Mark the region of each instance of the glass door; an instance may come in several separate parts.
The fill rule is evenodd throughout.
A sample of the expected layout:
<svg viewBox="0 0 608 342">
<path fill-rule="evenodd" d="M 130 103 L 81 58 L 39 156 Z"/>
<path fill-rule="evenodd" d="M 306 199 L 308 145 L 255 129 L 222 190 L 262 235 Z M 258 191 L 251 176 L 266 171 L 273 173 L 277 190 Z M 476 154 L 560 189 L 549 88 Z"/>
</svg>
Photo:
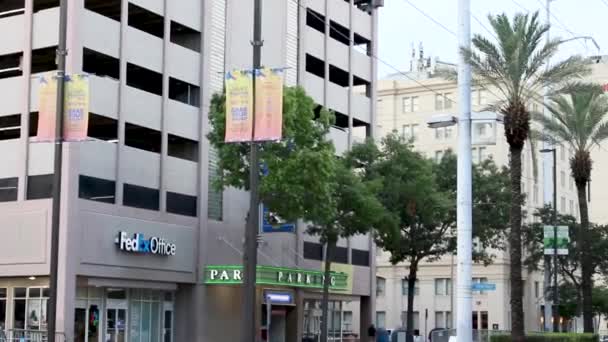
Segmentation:
<svg viewBox="0 0 608 342">
<path fill-rule="evenodd" d="M 125 342 L 126 314 L 126 309 L 108 308 L 106 311 L 106 342 Z"/>
</svg>

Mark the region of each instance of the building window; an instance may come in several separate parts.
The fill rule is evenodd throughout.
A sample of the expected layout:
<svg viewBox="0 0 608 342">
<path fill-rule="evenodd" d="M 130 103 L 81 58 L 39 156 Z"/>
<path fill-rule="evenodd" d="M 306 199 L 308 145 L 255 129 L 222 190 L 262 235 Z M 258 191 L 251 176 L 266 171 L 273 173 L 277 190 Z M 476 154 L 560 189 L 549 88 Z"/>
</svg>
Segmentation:
<svg viewBox="0 0 608 342">
<path fill-rule="evenodd" d="M 343 314 L 343 322 L 342 326 L 343 326 L 342 330 L 345 332 L 352 332 L 353 326 L 353 312 L 351 311 L 344 311 Z"/>
<path fill-rule="evenodd" d="M 351 259 L 353 265 L 369 267 L 369 259 L 370 258 L 369 251 L 356 249 L 352 248 L 351 251 L 352 254 Z"/>
<path fill-rule="evenodd" d="M 444 130 L 444 138 L 447 139 L 451 139 L 453 135 L 453 127 L 445 127 Z"/>
<path fill-rule="evenodd" d="M 198 162 L 198 141 L 193 140 L 181 137 L 173 134 L 168 134 L 168 155 L 173 157 L 187 160 L 195 162 Z"/>
<path fill-rule="evenodd" d="M 182 215 L 194 217 L 198 216 L 197 215 L 197 197 L 188 195 L 171 192 L 166 192 L 166 208 L 167 212 Z"/>
<path fill-rule="evenodd" d="M 574 180 L 572 176 L 569 176 L 569 190 L 573 190 L 574 186 Z"/>
<path fill-rule="evenodd" d="M 563 214 L 567 213 L 566 212 L 566 199 L 565 197 L 561 197 L 560 206 L 560 212 Z"/>
<path fill-rule="evenodd" d="M 129 2 L 128 7 L 128 22 L 129 26 L 133 27 L 147 33 L 155 36 L 162 39 L 164 31 L 164 24 L 163 17 L 142 7 L 137 6 Z"/>
<path fill-rule="evenodd" d="M 198 31 L 183 25 L 174 21 L 171 21 L 171 32 L 170 41 L 173 43 L 196 52 L 200 52 L 201 37 L 201 33 Z"/>
<path fill-rule="evenodd" d="M 435 139 L 438 140 L 442 140 L 444 136 L 444 129 L 442 128 L 435 128 L 434 131 Z"/>
<path fill-rule="evenodd" d="M 24 13 L 25 9 L 25 0 L 15 0 L 11 1 L 4 1 L 0 2 L 0 18 L 3 18 L 16 15 L 20 15 Z"/>
<path fill-rule="evenodd" d="M 115 119 L 93 113 L 89 113 L 88 126 L 88 131 L 87 135 L 92 138 L 113 143 L 118 143 L 118 121 Z"/>
<path fill-rule="evenodd" d="M 337 263 L 347 264 L 348 262 L 348 248 L 335 246 L 333 251 L 332 260 L 330 261 Z"/>
<path fill-rule="evenodd" d="M 408 296 L 409 290 L 408 284 L 408 280 L 406 279 L 402 279 L 401 283 L 402 285 L 402 296 Z M 416 280 L 414 288 L 414 294 L 415 296 L 419 295 L 420 291 L 419 285 L 419 281 L 417 280 Z"/>
<path fill-rule="evenodd" d="M 559 146 L 560 154 L 560 159 L 561 161 L 565 161 L 566 159 L 566 148 L 562 145 Z"/>
<path fill-rule="evenodd" d="M 303 255 L 305 259 L 316 260 L 322 261 L 323 259 L 323 247 L 324 246 L 319 243 L 309 242 L 305 241 L 303 245 Z"/>
<path fill-rule="evenodd" d="M 182 103 L 196 107 L 200 107 L 200 89 L 199 87 L 172 77 L 169 77 L 169 98 L 176 101 L 182 102 Z"/>
<path fill-rule="evenodd" d="M 574 202 L 573 200 L 569 200 L 569 213 L 570 215 L 574 215 Z"/>
<path fill-rule="evenodd" d="M 115 181 L 98 178 L 83 175 L 79 175 L 79 198 L 88 200 L 114 204 L 115 202 Z"/>
<path fill-rule="evenodd" d="M 128 86 L 144 91 L 160 96 L 162 96 L 163 89 L 162 82 L 162 74 L 140 66 L 131 63 L 127 63 L 127 80 L 126 82 Z"/>
<path fill-rule="evenodd" d="M 566 175 L 565 171 L 560 171 L 560 184 L 562 188 L 565 188 L 566 184 Z"/>
<path fill-rule="evenodd" d="M 376 314 L 376 328 L 380 328 L 385 329 L 386 327 L 386 312 L 384 311 L 377 311 Z"/>
<path fill-rule="evenodd" d="M 452 102 L 451 98 L 452 94 L 450 93 L 445 93 L 443 94 L 436 94 L 435 97 L 435 110 L 441 110 L 448 109 L 452 108 Z"/>
<path fill-rule="evenodd" d="M 404 113 L 417 112 L 419 109 L 419 99 L 416 95 L 412 97 L 404 97 L 402 100 L 402 112 Z"/>
<path fill-rule="evenodd" d="M 4 331 L 6 327 L 6 320 L 7 300 L 7 289 L 5 288 L 0 288 L 0 331 Z"/>
<path fill-rule="evenodd" d="M 212 220 L 221 221 L 223 217 L 223 190 L 213 186 L 214 182 L 221 176 L 221 171 L 218 164 L 218 157 L 217 152 L 218 151 L 211 147 L 208 150 L 208 185 L 208 202 L 207 217 Z"/>
<path fill-rule="evenodd" d="M 534 204 L 538 204 L 539 200 L 539 188 L 537 184 L 534 184 L 533 189 L 533 200 Z"/>
<path fill-rule="evenodd" d="M 9 178 L 0 179 L 0 202 L 8 202 L 17 200 L 18 186 L 18 177 L 13 177 Z"/>
<path fill-rule="evenodd" d="M 85 0 L 84 5 L 86 9 L 106 17 L 120 22 L 121 16 L 121 0 Z"/>
<path fill-rule="evenodd" d="M 23 53 L 21 51 L 20 53 L 16 53 L 4 55 L 0 56 L 0 79 L 14 77 L 18 76 L 22 76 L 23 72 L 21 66 L 21 62 L 23 57 Z M 0 18 L 2 18 L 1 13 L 0 14 Z"/>
<path fill-rule="evenodd" d="M 48 174 L 46 175 L 42 175 L 28 176 L 27 187 L 27 193 L 26 198 L 29 200 L 44 199 L 52 197 L 53 185 L 53 174 Z"/>
<path fill-rule="evenodd" d="M 418 311 L 414 311 L 413 314 L 413 325 L 412 330 L 418 330 L 419 328 L 419 326 L 420 316 Z M 402 327 L 406 327 L 407 325 L 407 311 L 402 311 L 401 314 L 401 323 Z"/>
<path fill-rule="evenodd" d="M 379 297 L 383 296 L 385 295 L 386 287 L 386 278 L 376 277 L 376 296 Z"/>
<path fill-rule="evenodd" d="M 436 278 L 435 281 L 435 294 L 438 295 L 450 295 L 451 293 L 452 280 L 448 278 Z"/>
<path fill-rule="evenodd" d="M 540 290 L 540 283 L 539 281 L 535 281 L 534 284 L 534 292 L 535 298 L 539 298 L 540 296 L 541 291 Z"/>
<path fill-rule="evenodd" d="M 451 327 L 451 312 L 449 311 L 436 311 L 435 314 L 435 328 L 439 328 L 450 329 Z"/>
<path fill-rule="evenodd" d="M 0 116 L 0 140 L 6 140 L 19 139 L 21 136 L 21 114 L 13 114 L 15 115 Z"/>
<path fill-rule="evenodd" d="M 125 183 L 123 186 L 123 205 L 125 206 L 144 209 L 153 210 L 159 210 L 159 190 Z"/>
<path fill-rule="evenodd" d="M 28 288 L 13 288 L 13 329 L 38 330 L 46 330 L 47 326 L 47 302 L 49 295 L 49 288 L 33 287 Z"/>
<path fill-rule="evenodd" d="M 126 314 L 124 310 L 108 310 L 108 317 L 112 314 L 117 321 L 128 322 L 129 340 L 136 341 L 147 342 L 160 341 L 163 334 L 163 330 L 161 324 L 161 317 L 166 315 L 168 311 L 171 316 L 173 311 L 172 295 L 167 296 L 163 293 L 158 291 L 142 290 L 133 289 L 129 291 L 129 320 L 125 319 Z M 116 324 L 114 328 L 117 336 L 117 341 L 124 341 L 126 332 L 120 330 L 125 328 L 125 324 Z M 171 328 L 171 318 L 169 315 L 169 322 L 165 321 Z M 169 342 L 171 339 L 171 335 L 169 335 Z"/>
<path fill-rule="evenodd" d="M 113 57 L 87 48 L 83 48 L 83 72 L 91 74 L 96 75 L 100 77 L 109 77 L 115 80 L 118 80 L 120 76 L 120 64 L 119 59 Z"/>
<path fill-rule="evenodd" d="M 487 103 L 487 91 L 482 89 L 481 89 L 477 91 L 477 104 L 479 105 L 483 105 Z"/>
<path fill-rule="evenodd" d="M 147 151 L 156 153 L 160 153 L 161 149 L 161 132 L 156 130 L 133 124 L 129 123 L 125 123 L 125 145 L 131 147 Z"/>
<path fill-rule="evenodd" d="M 435 161 L 436 163 L 440 163 L 442 160 L 445 153 L 444 151 L 440 150 L 435 152 Z"/>
<path fill-rule="evenodd" d="M 402 130 L 402 134 L 405 139 L 414 141 L 418 139 L 419 125 L 417 124 L 411 124 L 409 125 L 403 125 Z"/>
<path fill-rule="evenodd" d="M 41 48 L 32 51 L 31 73 L 33 74 L 57 70 L 56 58 L 56 54 L 57 46 L 53 46 L 51 47 Z"/>
<path fill-rule="evenodd" d="M 57 0 L 36 0 L 34 1 L 33 12 L 35 13 L 39 11 L 40 11 L 52 8 L 59 7 L 61 1 Z"/>
</svg>

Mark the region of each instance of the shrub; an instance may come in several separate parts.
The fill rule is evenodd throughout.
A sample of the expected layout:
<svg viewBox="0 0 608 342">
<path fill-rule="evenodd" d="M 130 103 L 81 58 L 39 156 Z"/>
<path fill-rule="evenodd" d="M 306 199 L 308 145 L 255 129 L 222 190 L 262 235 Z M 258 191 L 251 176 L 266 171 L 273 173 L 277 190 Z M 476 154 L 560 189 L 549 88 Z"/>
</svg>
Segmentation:
<svg viewBox="0 0 608 342">
<path fill-rule="evenodd" d="M 599 340 L 598 335 L 590 334 L 568 333 L 540 333 L 536 334 L 530 334 L 526 336 L 525 341 L 528 342 L 598 342 Z M 494 335 L 490 337 L 490 342 L 511 342 L 511 335 Z"/>
</svg>

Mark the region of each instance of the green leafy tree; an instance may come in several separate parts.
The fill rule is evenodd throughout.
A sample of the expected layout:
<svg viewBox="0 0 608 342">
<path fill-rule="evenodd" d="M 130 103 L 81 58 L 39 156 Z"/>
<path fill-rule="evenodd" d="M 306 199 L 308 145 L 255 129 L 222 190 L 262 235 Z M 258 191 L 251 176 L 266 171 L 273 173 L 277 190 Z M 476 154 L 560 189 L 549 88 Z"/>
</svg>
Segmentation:
<svg viewBox="0 0 608 342">
<path fill-rule="evenodd" d="M 395 134 L 387 136 L 383 141 L 381 150 L 372 142 L 355 146 L 348 160 L 363 176 L 371 185 L 380 201 L 387 210 L 382 226 L 376 226 L 375 237 L 377 244 L 391 254 L 390 261 L 394 264 L 406 262 L 408 270 L 408 298 L 406 324 L 409 333 L 412 333 L 415 286 L 419 264 L 423 261 L 432 262 L 455 250 L 456 190 L 456 157 L 448 153 L 438 166 L 411 149 L 409 142 Z M 475 232 L 483 246 L 501 248 L 500 238 L 495 235 L 503 231 L 509 210 L 508 189 L 508 179 L 490 161 L 475 168 L 474 176 L 478 185 L 474 192 L 474 200 L 480 210 L 485 206 L 486 214 L 476 215 Z M 480 254 L 477 259 L 489 262 L 489 256 Z"/>
<path fill-rule="evenodd" d="M 373 194 L 366 183 L 346 163 L 335 156 L 333 143 L 326 138 L 334 118 L 332 113 L 318 107 L 311 98 L 307 96 L 301 87 L 284 89 L 283 128 L 283 141 L 261 143 L 259 155 L 261 166 L 253 167 L 269 170 L 261 176 L 259 188 L 261 201 L 279 216 L 287 220 L 301 219 L 308 223 L 307 233 L 319 236 L 320 242 L 326 246 L 326 253 L 324 270 L 325 276 L 323 287 L 321 341 L 327 341 L 328 304 L 329 290 L 331 283 L 331 264 L 338 239 L 368 232 L 383 215 L 383 207 Z M 250 143 L 224 144 L 225 126 L 225 94 L 217 94 L 212 98 L 209 117 L 212 128 L 208 136 L 211 145 L 218 151 L 220 176 L 214 185 L 220 189 L 227 187 L 249 190 Z"/>
<path fill-rule="evenodd" d="M 608 98 L 604 96 L 601 86 L 589 84 L 582 85 L 580 84 L 569 89 L 562 94 L 552 96 L 546 106 L 551 115 L 547 117 L 536 114 L 535 119 L 543 125 L 542 137 L 546 140 L 556 143 L 560 143 L 571 148 L 575 152 L 570 161 L 571 173 L 576 184 L 581 222 L 577 237 L 580 249 L 581 266 L 583 299 L 583 315 L 585 332 L 593 332 L 592 291 L 593 287 L 592 270 L 588 245 L 592 243 L 588 236 L 590 223 L 586 196 L 587 186 L 590 180 L 592 167 L 591 150 L 594 145 L 598 145 L 608 138 Z"/>
<path fill-rule="evenodd" d="M 511 181 L 511 203 L 509 243 L 510 247 L 510 264 L 512 331 L 512 337 L 515 342 L 524 341 L 523 285 L 522 280 L 522 245 L 521 236 L 523 199 L 521 185 L 522 174 L 521 159 L 523 149 L 530 132 L 530 115 L 528 105 L 542 90 L 545 85 L 555 86 L 574 77 L 580 77 L 589 71 L 580 57 L 572 57 L 562 62 L 546 67 L 547 61 L 556 54 L 562 41 L 556 38 L 543 45 L 542 40 L 550 26 L 541 24 L 538 12 L 531 14 L 516 14 L 511 21 L 506 14 L 488 17 L 496 38 L 495 42 L 476 34 L 472 40 L 474 49 L 466 49 L 462 51 L 466 61 L 471 65 L 474 76 L 483 84 L 497 90 L 500 97 L 492 109 L 504 115 L 504 130 L 510 153 L 509 165 Z"/>
</svg>

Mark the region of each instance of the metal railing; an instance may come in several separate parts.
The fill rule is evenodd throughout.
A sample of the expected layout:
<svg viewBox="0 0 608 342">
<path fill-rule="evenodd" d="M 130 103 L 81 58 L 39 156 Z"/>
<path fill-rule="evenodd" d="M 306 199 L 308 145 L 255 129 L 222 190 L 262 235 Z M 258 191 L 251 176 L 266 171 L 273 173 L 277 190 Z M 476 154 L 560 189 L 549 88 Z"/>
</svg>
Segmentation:
<svg viewBox="0 0 608 342">
<path fill-rule="evenodd" d="M 497 335 L 501 335 L 510 334 L 510 331 L 498 330 L 473 330 L 473 338 L 472 342 L 490 342 L 491 336 Z M 457 336 L 456 329 L 447 329 L 434 331 L 430 334 L 430 342 L 449 342 L 450 337 Z"/>
<path fill-rule="evenodd" d="M 48 342 L 48 335 L 46 331 L 36 330 L 12 329 L 6 330 L 0 330 L 0 342 Z M 61 342 L 67 342 L 64 333 L 57 332 L 56 335 L 56 341 Z"/>
</svg>

